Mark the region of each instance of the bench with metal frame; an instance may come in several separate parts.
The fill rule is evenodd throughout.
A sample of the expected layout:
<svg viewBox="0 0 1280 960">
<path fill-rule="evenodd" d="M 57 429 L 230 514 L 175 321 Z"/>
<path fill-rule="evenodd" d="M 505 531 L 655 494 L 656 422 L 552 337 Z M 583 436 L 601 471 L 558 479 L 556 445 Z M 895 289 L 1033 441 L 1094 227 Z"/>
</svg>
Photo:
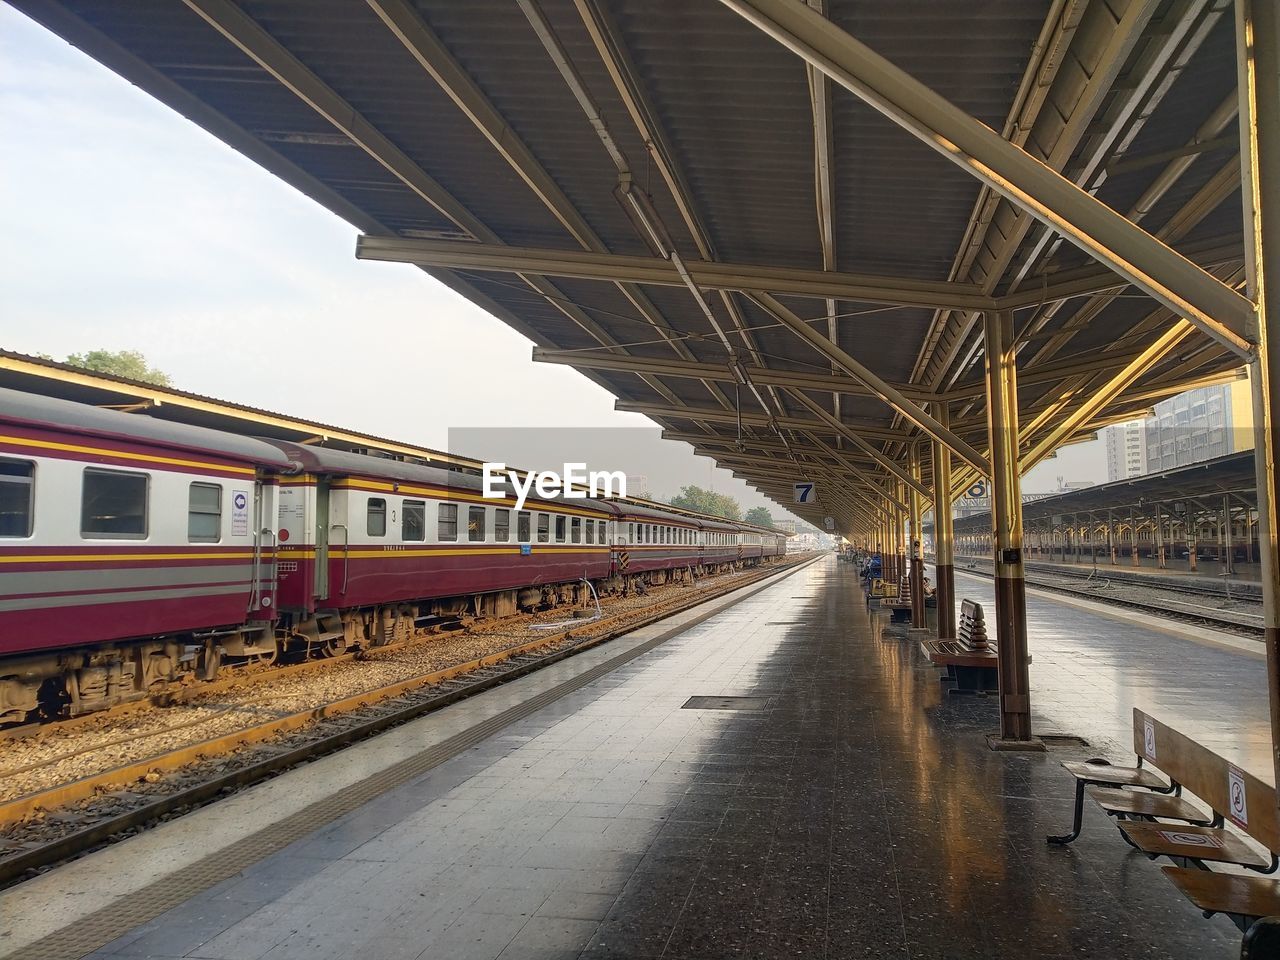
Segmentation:
<svg viewBox="0 0 1280 960">
<path fill-rule="evenodd" d="M 943 638 L 921 641 L 921 648 L 932 664 L 947 668 L 943 681 L 953 681 L 956 685 L 951 693 L 984 694 L 998 692 L 998 653 L 991 645 L 986 632 L 983 608 L 975 601 L 966 598 L 962 603 L 956 639 Z"/>
<path fill-rule="evenodd" d="M 1125 841 L 1151 858 L 1166 857 L 1175 863 L 1162 871 L 1207 916 L 1223 912 L 1244 932 L 1263 917 L 1280 915 L 1280 880 L 1254 874 L 1273 874 L 1280 865 L 1280 822 L 1275 789 L 1196 742 L 1135 707 L 1133 731 L 1136 767 L 1112 767 L 1104 759 L 1062 764 L 1076 778 L 1076 804 L 1072 834 L 1047 837 L 1050 843 L 1065 844 L 1080 836 L 1084 795 L 1095 801 L 1117 824 Z M 1182 797 L 1184 788 L 1209 807 L 1206 811 Z M 1242 868 L 1253 873 L 1225 872 L 1212 869 L 1212 865 Z M 1151 771 L 1153 765 L 1168 776 L 1168 783 Z M 1260 852 L 1245 836 L 1264 848 Z"/>
</svg>

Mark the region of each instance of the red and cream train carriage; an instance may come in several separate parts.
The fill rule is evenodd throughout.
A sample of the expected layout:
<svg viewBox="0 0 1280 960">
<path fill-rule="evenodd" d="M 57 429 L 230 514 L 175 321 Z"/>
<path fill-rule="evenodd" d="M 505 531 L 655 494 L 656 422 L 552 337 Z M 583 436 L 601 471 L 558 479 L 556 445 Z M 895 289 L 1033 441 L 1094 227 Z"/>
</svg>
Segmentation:
<svg viewBox="0 0 1280 960">
<path fill-rule="evenodd" d="M 0 722 L 19 720 L 38 707 L 86 712 L 141 694 L 151 685 L 191 669 L 213 670 L 221 651 L 245 656 L 268 651 L 274 645 L 275 591 L 274 579 L 275 473 L 291 466 L 284 452 L 259 440 L 0 388 L 0 700 Z M 121 643 L 138 638 L 158 638 L 144 643 Z"/>
<path fill-rule="evenodd" d="M 144 695 L 153 685 L 192 674 L 211 679 L 224 657 L 273 659 L 288 646 L 323 653 L 405 639 L 424 626 L 465 615 L 490 616 L 583 601 L 591 591 L 614 592 L 750 563 L 783 553 L 785 538 L 778 532 L 615 500 L 530 498 L 519 510 L 513 498 L 484 498 L 479 477 L 411 463 L 279 441 L 268 441 L 0 389 L 0 723 L 20 722 L 33 713 L 83 713 Z"/>
<path fill-rule="evenodd" d="M 281 480 L 279 602 L 293 620 L 294 635 L 332 650 L 356 643 L 379 643 L 409 636 L 424 618 L 459 614 L 500 615 L 580 599 L 581 580 L 602 581 L 610 577 L 609 523 L 613 510 L 594 500 L 530 499 L 517 511 L 515 498 L 485 499 L 479 478 L 432 467 L 282 442 L 276 444 L 300 467 L 300 474 Z"/>
</svg>

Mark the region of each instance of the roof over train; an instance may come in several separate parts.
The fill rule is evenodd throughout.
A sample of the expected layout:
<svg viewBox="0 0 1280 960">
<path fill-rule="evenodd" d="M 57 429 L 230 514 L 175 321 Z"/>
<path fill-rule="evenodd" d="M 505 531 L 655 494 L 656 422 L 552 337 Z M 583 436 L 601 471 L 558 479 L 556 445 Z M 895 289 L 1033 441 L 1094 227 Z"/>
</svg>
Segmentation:
<svg viewBox="0 0 1280 960">
<path fill-rule="evenodd" d="M 1108 511 L 1126 511 L 1130 508 L 1148 512 L 1157 504 L 1163 504 L 1166 514 L 1174 510 L 1174 504 L 1210 500 L 1214 509 L 1220 508 L 1222 496 L 1232 496 L 1256 507 L 1256 486 L 1253 451 L 1244 451 L 1144 476 L 1114 481 L 1027 502 L 1023 506 L 1024 523 L 1052 522 L 1059 518 L 1094 515 L 1106 515 Z M 955 530 L 960 533 L 990 532 L 991 522 L 989 513 L 981 513 L 954 521 Z"/>
<path fill-rule="evenodd" d="M 572 364 L 667 430 L 785 504 L 795 480 L 817 480 L 819 503 L 794 508 L 814 523 L 833 514 L 844 531 L 867 520 L 865 505 L 922 435 L 920 422 L 848 371 L 857 363 L 915 404 L 950 403 L 952 434 L 980 460 L 985 444 L 981 314 L 997 308 L 1016 311 L 1019 401 L 1029 441 L 1071 442 L 1182 390 L 1236 376 L 1241 361 L 1201 326 L 1169 342 L 1172 312 L 1080 250 L 1092 234 L 1049 227 L 1029 211 L 1055 172 L 1078 187 L 1072 207 L 1110 208 L 1182 255 L 1170 286 L 1211 290 L 1239 327 L 1241 232 L 1232 4 L 1202 0 L 983 0 L 967 3 L 885 0 L 732 0 L 659 4 L 648 0 L 375 0 L 186 0 L 12 0 L 13 4 L 362 230 L 361 256 L 415 263 L 531 338 L 542 361 Z M 1021 197 L 969 175 L 1017 149 L 1041 165 Z M 913 119 L 892 96 L 915 82 L 956 108 Z M 797 39 L 804 26 L 862 59 L 834 64 Z M 999 135 L 966 148 L 940 130 L 943 122 Z M 1131 377 L 1122 372 L 1157 343 L 1159 358 Z M 691 287 L 676 269 L 672 251 L 688 266 Z M 1127 231 L 1152 256 L 1155 242 Z M 868 88 L 888 76 L 886 96 Z"/>
<path fill-rule="evenodd" d="M 55 398 L 25 393 L 0 387 L 0 421 L 73 432 L 111 439 L 219 456 L 261 467 L 277 469 L 291 469 L 291 460 L 281 449 L 264 441 L 218 430 L 150 418 Z"/>
</svg>

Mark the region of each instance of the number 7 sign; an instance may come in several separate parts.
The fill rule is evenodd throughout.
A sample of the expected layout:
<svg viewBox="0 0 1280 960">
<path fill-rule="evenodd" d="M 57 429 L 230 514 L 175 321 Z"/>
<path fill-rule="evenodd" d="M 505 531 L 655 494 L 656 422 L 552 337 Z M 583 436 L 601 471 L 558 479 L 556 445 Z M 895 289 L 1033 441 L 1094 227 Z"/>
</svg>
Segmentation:
<svg viewBox="0 0 1280 960">
<path fill-rule="evenodd" d="M 815 502 L 815 483 L 802 483 L 798 482 L 794 484 L 794 502 L 803 504 Z"/>
</svg>

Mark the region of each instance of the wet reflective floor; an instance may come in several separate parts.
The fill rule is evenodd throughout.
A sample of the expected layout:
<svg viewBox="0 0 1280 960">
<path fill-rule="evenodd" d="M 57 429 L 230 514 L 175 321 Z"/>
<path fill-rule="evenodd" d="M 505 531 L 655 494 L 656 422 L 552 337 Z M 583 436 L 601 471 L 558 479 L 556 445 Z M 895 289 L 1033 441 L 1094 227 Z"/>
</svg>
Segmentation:
<svg viewBox="0 0 1280 960">
<path fill-rule="evenodd" d="M 1226 958 L 1238 956 L 1238 932 L 1224 919 L 1205 920 L 1100 815 L 1090 812 L 1084 837 L 1069 849 L 1047 847 L 1043 836 L 1068 826 L 1072 785 L 1058 764 L 1128 740 L 1129 709 L 1137 703 L 1186 733 L 1225 742 L 1237 728 L 1255 736 L 1266 718 L 1261 662 L 1249 655 L 1195 643 L 1039 598 L 1030 598 L 1037 721 L 1044 730 L 1087 737 L 1095 746 L 1056 745 L 1046 754 L 993 754 L 982 737 L 996 728 L 995 698 L 947 697 L 913 641 L 882 637 L 882 622 L 867 613 L 851 566 L 828 558 L 717 615 L 327 827 L 114 942 L 94 957 L 295 958 L 699 958 Z M 989 601 L 990 583 L 958 577 L 957 594 Z"/>
</svg>

